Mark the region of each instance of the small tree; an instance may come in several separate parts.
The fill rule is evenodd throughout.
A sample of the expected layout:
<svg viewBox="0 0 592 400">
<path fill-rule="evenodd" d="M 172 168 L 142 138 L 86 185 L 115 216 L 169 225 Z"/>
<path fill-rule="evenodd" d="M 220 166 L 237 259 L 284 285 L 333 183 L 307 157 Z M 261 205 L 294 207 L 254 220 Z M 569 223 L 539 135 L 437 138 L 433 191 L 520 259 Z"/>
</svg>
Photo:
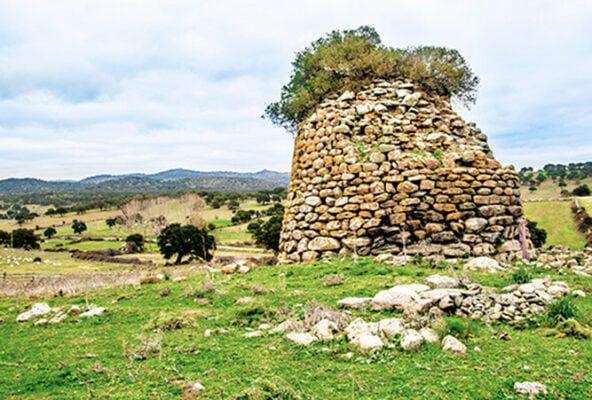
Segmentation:
<svg viewBox="0 0 592 400">
<path fill-rule="evenodd" d="M 263 245 L 266 248 L 277 252 L 279 248 L 279 244 L 283 215 L 274 215 L 268 220 L 262 223 L 258 224 L 253 223 L 249 224 L 248 229 L 252 234 L 257 244 Z"/>
<path fill-rule="evenodd" d="M 546 243 L 547 233 L 545 229 L 537 227 L 537 222 L 527 220 L 527 227 L 530 232 L 531 240 L 535 248 L 540 248 Z"/>
<path fill-rule="evenodd" d="M 112 218 L 107 218 L 105 221 L 110 230 L 112 228 L 116 225 L 117 225 L 119 221 L 118 218 L 114 217 Z"/>
<path fill-rule="evenodd" d="M 178 255 L 174 264 L 180 264 L 184 256 L 191 255 L 208 261 L 212 259 L 211 251 L 216 249 L 214 236 L 208 234 L 207 229 L 201 229 L 191 225 L 180 226 L 177 222 L 166 227 L 158 237 L 158 245 L 161 253 L 166 259 L 170 259 L 174 254 Z"/>
<path fill-rule="evenodd" d="M 12 232 L 11 237 L 12 247 L 17 248 L 33 249 L 37 249 L 40 247 L 38 243 L 38 239 L 32 230 L 24 229 L 17 229 Z"/>
<path fill-rule="evenodd" d="M 145 245 L 144 237 L 140 234 L 136 233 L 130 235 L 125 239 L 126 243 L 126 248 L 128 253 L 140 253 L 144 251 L 144 243 Z"/>
<path fill-rule="evenodd" d="M 262 204 L 266 204 L 270 202 L 271 200 L 269 193 L 265 192 L 258 192 L 256 195 L 256 199 L 257 203 Z"/>
<path fill-rule="evenodd" d="M 72 229 L 75 234 L 79 234 L 87 230 L 87 226 L 84 221 L 79 221 L 75 219 L 73 222 L 72 227 Z"/>
<path fill-rule="evenodd" d="M 44 232 L 43 235 L 48 238 L 51 239 L 51 237 L 55 235 L 57 233 L 56 229 L 52 227 L 48 227 Z"/>
<path fill-rule="evenodd" d="M 591 195 L 591 191 L 589 186 L 586 184 L 582 184 L 574 189 L 572 193 L 573 193 L 574 196 L 578 196 L 582 197 L 585 196 L 589 196 Z"/>
<path fill-rule="evenodd" d="M 234 199 L 228 201 L 228 206 L 227 204 L 228 209 L 234 211 L 239 209 L 240 208 L 240 204 L 238 200 Z"/>
<path fill-rule="evenodd" d="M 7 232 L 3 231 L 0 230 L 0 245 L 2 245 L 9 246 L 11 241 L 11 234 Z"/>
</svg>

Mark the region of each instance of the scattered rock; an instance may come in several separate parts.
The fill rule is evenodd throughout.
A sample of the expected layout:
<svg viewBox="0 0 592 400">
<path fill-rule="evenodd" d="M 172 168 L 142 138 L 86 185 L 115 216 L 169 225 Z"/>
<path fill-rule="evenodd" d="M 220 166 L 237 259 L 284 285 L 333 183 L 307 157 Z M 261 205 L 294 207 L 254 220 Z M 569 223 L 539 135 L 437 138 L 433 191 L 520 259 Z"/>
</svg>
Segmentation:
<svg viewBox="0 0 592 400">
<path fill-rule="evenodd" d="M 514 385 L 514 390 L 519 393 L 522 394 L 536 395 L 541 394 L 547 394 L 547 390 L 546 386 L 540 383 L 536 382 L 516 382 Z"/>
<path fill-rule="evenodd" d="M 586 297 L 586 293 L 582 290 L 574 290 L 573 292 L 572 290 L 572 295 L 576 297 Z"/>
<path fill-rule="evenodd" d="M 234 264 L 230 264 L 222 266 L 221 271 L 226 274 L 232 274 L 235 272 L 236 272 L 239 267 L 237 264 L 233 263 Z"/>
<path fill-rule="evenodd" d="M 339 330 L 336 323 L 327 319 L 323 319 L 316 324 L 311 330 L 312 334 L 322 341 L 329 341 L 333 340 L 334 336 Z"/>
<path fill-rule="evenodd" d="M 400 343 L 402 348 L 406 351 L 415 351 L 419 350 L 422 346 L 424 342 L 424 337 L 418 333 L 415 329 L 407 329 L 402 334 Z"/>
<path fill-rule="evenodd" d="M 47 304 L 43 303 L 37 303 L 32 306 L 31 310 L 25 312 L 18 315 L 16 319 L 17 322 L 24 322 L 29 320 L 32 318 L 48 314 L 53 310 Z"/>
<path fill-rule="evenodd" d="M 254 302 L 256 300 L 252 297 L 248 296 L 244 297 L 242 297 L 237 299 L 236 302 L 236 304 L 246 304 Z"/>
<path fill-rule="evenodd" d="M 367 351 L 382 349 L 384 345 L 382 341 L 378 336 L 368 333 L 363 333 L 352 340 L 350 340 L 350 344 L 359 348 L 362 350 Z"/>
<path fill-rule="evenodd" d="M 250 332 L 249 332 L 242 335 L 243 337 L 248 338 L 252 338 L 259 337 L 263 336 L 263 332 L 259 330 L 254 331 Z"/>
<path fill-rule="evenodd" d="M 368 297 L 350 297 L 337 301 L 337 305 L 341 307 L 355 309 L 362 309 L 368 305 L 372 300 L 372 298 Z"/>
<path fill-rule="evenodd" d="M 99 316 L 103 314 L 107 309 L 104 307 L 94 307 L 85 312 L 81 314 L 80 313 L 80 317 L 90 317 Z"/>
<path fill-rule="evenodd" d="M 37 321 L 34 324 L 34 326 L 40 326 L 45 325 L 49 322 L 48 321 L 47 319 L 41 319 Z"/>
<path fill-rule="evenodd" d="M 238 269 L 238 272 L 242 274 L 245 274 L 249 272 L 251 268 L 245 265 L 241 265 Z"/>
<path fill-rule="evenodd" d="M 197 396 L 201 391 L 205 390 L 205 387 L 198 381 L 196 381 L 196 382 L 185 385 L 182 389 L 184 395 L 183 399 L 191 399 Z"/>
<path fill-rule="evenodd" d="M 301 345 L 307 346 L 318 340 L 319 339 L 315 336 L 309 333 L 289 333 L 286 335 L 286 339 L 294 343 Z"/>
<path fill-rule="evenodd" d="M 379 323 L 368 323 L 361 319 L 362 318 L 358 318 L 353 321 L 346 327 L 344 331 L 346 334 L 349 341 L 354 341 L 358 337 L 364 334 L 376 335 L 378 332 Z"/>
<path fill-rule="evenodd" d="M 298 321 L 290 319 L 285 321 L 281 323 L 276 327 L 270 330 L 270 333 L 275 334 L 289 333 L 296 332 L 302 332 L 304 329 L 304 325 L 302 321 Z"/>
<path fill-rule="evenodd" d="M 438 343 L 440 339 L 439 336 L 434 329 L 433 329 L 425 327 L 419 330 L 419 334 L 423 337 L 426 342 L 433 343 Z"/>
<path fill-rule="evenodd" d="M 490 257 L 482 256 L 483 257 L 478 257 L 470 259 L 465 265 L 466 268 L 474 270 L 479 270 L 490 273 L 495 273 L 503 270 L 498 261 Z"/>
<path fill-rule="evenodd" d="M 397 309 L 402 311 L 404 308 L 415 300 L 419 300 L 420 296 L 411 288 L 405 285 L 400 285 L 387 290 L 381 291 L 374 296 L 371 302 L 371 309 L 375 311 Z"/>
<path fill-rule="evenodd" d="M 50 319 L 48 323 L 51 324 L 58 324 L 64 321 L 68 316 L 68 314 L 67 313 L 59 312 L 51 319 Z"/>
<path fill-rule="evenodd" d="M 453 354 L 466 354 L 467 349 L 465 345 L 453 336 L 447 335 L 442 341 L 442 347 L 444 351 L 449 351 Z"/>
<path fill-rule="evenodd" d="M 381 334 L 387 338 L 391 338 L 396 336 L 402 334 L 405 330 L 403 322 L 400 318 L 389 318 L 381 320 L 378 324 L 378 328 Z"/>
<path fill-rule="evenodd" d="M 69 308 L 68 313 L 70 315 L 77 315 L 81 313 L 82 312 L 81 308 L 77 305 L 73 305 Z"/>
<path fill-rule="evenodd" d="M 435 275 L 431 275 L 425 279 L 426 284 L 433 288 L 460 288 L 460 280 L 457 278 L 447 276 Z"/>
</svg>

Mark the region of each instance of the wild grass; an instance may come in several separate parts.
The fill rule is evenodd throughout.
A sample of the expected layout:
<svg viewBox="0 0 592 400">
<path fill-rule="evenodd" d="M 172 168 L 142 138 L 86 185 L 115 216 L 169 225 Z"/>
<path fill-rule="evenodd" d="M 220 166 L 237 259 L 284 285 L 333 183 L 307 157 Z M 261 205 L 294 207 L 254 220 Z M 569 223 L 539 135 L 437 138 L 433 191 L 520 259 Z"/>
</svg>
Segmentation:
<svg viewBox="0 0 592 400">
<path fill-rule="evenodd" d="M 300 315 L 314 315 L 319 305 L 333 308 L 339 299 L 351 296 L 369 296 L 393 284 L 419 282 L 434 271 L 423 266 L 390 267 L 365 258 L 355 261 L 345 258 L 302 265 L 257 267 L 247 274 L 235 274 L 222 277 L 211 273 L 188 274 L 186 281 L 165 280 L 149 285 L 120 285 L 107 289 L 94 290 L 70 297 L 0 298 L 0 335 L 3 339 L 0 349 L 0 398 L 28 399 L 39 398 L 181 398 L 185 385 L 198 381 L 205 387 L 198 398 L 211 399 L 257 398 L 251 396 L 285 393 L 304 399 L 375 399 L 398 398 L 432 399 L 521 398 L 511 389 L 515 381 L 539 381 L 550 387 L 553 398 L 586 399 L 592 395 L 590 384 L 592 341 L 569 336 L 559 339 L 544 335 L 541 328 L 519 329 L 503 324 L 487 326 L 481 322 L 449 319 L 445 329 L 461 333 L 469 350 L 465 356 L 453 356 L 430 344 L 421 352 L 405 353 L 397 347 L 369 353 L 360 352 L 350 347 L 344 337 L 302 348 L 289 342 L 281 335 L 265 335 L 249 339 L 242 336 L 264 323 L 277 324 L 287 309 Z M 34 327 L 33 322 L 15 323 L 16 316 L 41 299 L 58 308 L 90 303 L 109 308 L 105 315 L 90 320 L 69 316 L 62 324 Z M 482 281 L 499 288 L 512 282 L 512 272 L 488 275 L 471 272 L 473 281 Z M 568 274 L 559 276 L 555 271 L 536 271 L 532 276 L 548 273 L 574 287 L 591 287 L 590 278 Z M 353 313 L 369 321 L 401 315 L 395 312 L 358 310 Z M 586 321 L 592 314 L 592 301 L 588 297 L 572 299 Z M 344 283 L 337 286 L 325 286 L 322 277 L 343 273 Z M 195 297 L 196 288 L 211 287 L 205 280 L 215 280 L 215 290 L 208 290 L 207 301 Z M 151 331 L 180 319 L 194 322 L 178 329 Z M 253 303 L 236 305 L 236 299 L 252 295 Z M 251 289 L 254 285 L 267 288 L 265 293 L 253 296 Z M 169 296 L 161 297 L 166 288 Z"/>
<path fill-rule="evenodd" d="M 548 234 L 545 246 L 562 245 L 578 250 L 584 249 L 585 239 L 578 231 L 573 219 L 571 208 L 572 204 L 571 201 L 545 201 L 543 202 L 531 202 L 523 203 L 525 215 L 530 220 L 537 222 L 539 227 L 545 229 Z"/>
</svg>

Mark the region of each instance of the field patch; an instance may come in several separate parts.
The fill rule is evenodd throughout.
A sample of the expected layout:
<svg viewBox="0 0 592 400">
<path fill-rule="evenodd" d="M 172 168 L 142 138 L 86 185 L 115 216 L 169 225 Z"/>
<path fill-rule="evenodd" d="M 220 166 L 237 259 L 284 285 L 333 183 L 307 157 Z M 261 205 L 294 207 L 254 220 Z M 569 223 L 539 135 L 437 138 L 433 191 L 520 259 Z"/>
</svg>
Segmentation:
<svg viewBox="0 0 592 400">
<path fill-rule="evenodd" d="M 548 235 L 545 246 L 562 245 L 579 250 L 583 249 L 585 242 L 584 237 L 578 232 L 577 227 L 573 219 L 573 215 L 571 209 L 572 205 L 572 201 L 543 201 L 539 202 L 527 202 L 523 203 L 524 211 L 527 218 L 532 221 L 537 222 L 538 227 L 545 229 Z"/>
</svg>

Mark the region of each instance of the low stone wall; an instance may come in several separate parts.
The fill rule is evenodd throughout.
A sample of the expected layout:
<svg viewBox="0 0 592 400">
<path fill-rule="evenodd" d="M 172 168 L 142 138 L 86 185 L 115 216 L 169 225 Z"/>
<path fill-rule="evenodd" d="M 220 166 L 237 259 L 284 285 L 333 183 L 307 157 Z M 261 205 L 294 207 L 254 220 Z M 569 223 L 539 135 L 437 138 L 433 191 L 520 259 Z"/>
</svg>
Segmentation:
<svg viewBox="0 0 592 400">
<path fill-rule="evenodd" d="M 279 260 L 283 262 L 309 261 L 325 256 L 347 253 L 364 255 L 386 253 L 436 255 L 446 257 L 461 257 L 467 255 L 499 255 L 504 258 L 519 256 L 521 249 L 517 227 L 523 214 L 520 198 L 518 174 L 512 169 L 503 167 L 493 157 L 485 136 L 472 124 L 467 124 L 451 109 L 449 100 L 421 92 L 410 82 L 378 82 L 357 94 L 346 92 L 338 98 L 326 101 L 300 126 L 295 145 L 291 179 L 280 244 Z"/>
</svg>

